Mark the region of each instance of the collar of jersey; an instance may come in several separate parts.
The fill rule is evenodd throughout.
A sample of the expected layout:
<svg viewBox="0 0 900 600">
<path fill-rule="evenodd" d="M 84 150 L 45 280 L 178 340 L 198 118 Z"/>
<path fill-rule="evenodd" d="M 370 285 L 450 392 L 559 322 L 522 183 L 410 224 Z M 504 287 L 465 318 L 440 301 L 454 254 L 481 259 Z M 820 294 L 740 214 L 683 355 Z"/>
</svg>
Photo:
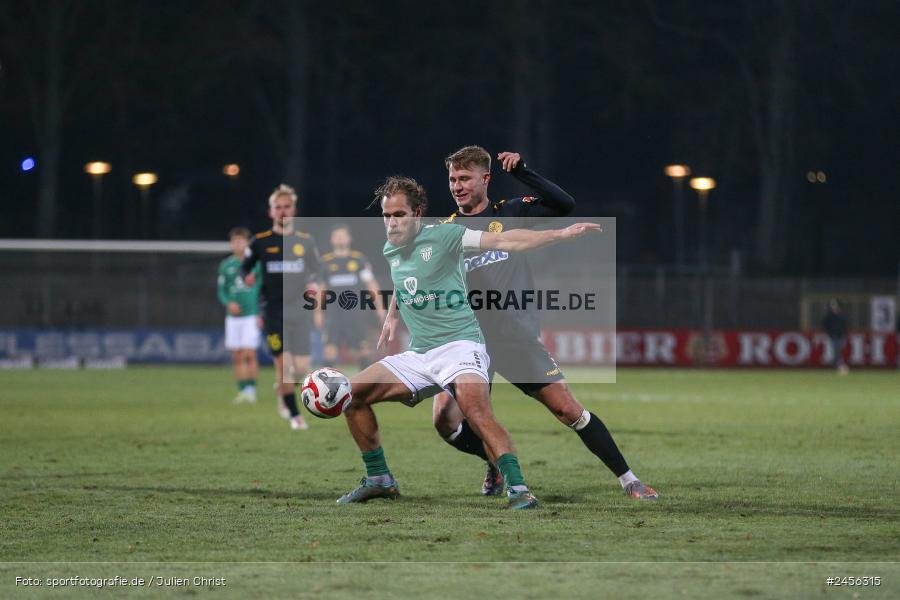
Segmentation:
<svg viewBox="0 0 900 600">
<path fill-rule="evenodd" d="M 468 218 L 488 216 L 488 215 L 493 213 L 496 206 L 497 205 L 488 200 L 487 206 L 481 211 L 477 213 L 469 214 L 465 214 L 457 210 L 454 214 L 458 217 Z"/>
</svg>

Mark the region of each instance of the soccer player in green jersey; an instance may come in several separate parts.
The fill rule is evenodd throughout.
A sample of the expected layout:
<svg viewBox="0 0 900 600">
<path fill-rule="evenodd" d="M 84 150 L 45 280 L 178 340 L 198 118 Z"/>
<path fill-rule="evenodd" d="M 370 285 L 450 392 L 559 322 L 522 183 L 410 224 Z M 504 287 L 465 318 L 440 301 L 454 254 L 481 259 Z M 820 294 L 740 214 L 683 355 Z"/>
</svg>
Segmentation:
<svg viewBox="0 0 900 600">
<path fill-rule="evenodd" d="M 218 298 L 226 310 L 225 327 L 225 347 L 232 352 L 234 375 L 237 382 L 239 392 L 235 399 L 235 403 L 246 402 L 256 403 L 256 381 L 258 369 L 257 352 L 260 342 L 260 331 L 258 311 L 258 297 L 261 280 L 259 276 L 259 265 L 255 268 L 256 282 L 253 286 L 246 285 L 241 275 L 241 265 L 249 243 L 250 233 L 248 229 L 240 227 L 230 230 L 229 239 L 232 255 L 222 260 L 219 266 L 217 286 Z"/>
<path fill-rule="evenodd" d="M 599 225 L 580 223 L 561 230 L 540 231 L 514 230 L 496 233 L 473 230 L 451 223 L 426 226 L 421 222 L 428 206 L 425 189 L 411 178 L 396 176 L 387 179 L 375 193 L 380 202 L 387 238 L 383 253 L 390 266 L 397 307 L 411 335 L 410 351 L 383 358 L 351 379 L 353 398 L 345 413 L 350 432 L 361 451 L 366 473 L 359 486 L 337 500 L 338 504 L 365 502 L 374 498 L 397 498 L 399 487 L 387 465 L 372 404 L 386 401 L 399 401 L 411 406 L 443 389 L 454 396 L 463 414 L 484 442 L 489 454 L 502 473 L 507 484 L 509 508 L 514 509 L 535 508 L 538 502 L 525 483 L 510 436 L 493 415 L 489 393 L 489 360 L 480 327 L 467 301 L 463 255 L 466 250 L 486 250 L 523 251 L 579 236 L 591 230 L 599 229 Z M 385 322 L 382 338 L 393 335 L 394 315 Z"/>
</svg>

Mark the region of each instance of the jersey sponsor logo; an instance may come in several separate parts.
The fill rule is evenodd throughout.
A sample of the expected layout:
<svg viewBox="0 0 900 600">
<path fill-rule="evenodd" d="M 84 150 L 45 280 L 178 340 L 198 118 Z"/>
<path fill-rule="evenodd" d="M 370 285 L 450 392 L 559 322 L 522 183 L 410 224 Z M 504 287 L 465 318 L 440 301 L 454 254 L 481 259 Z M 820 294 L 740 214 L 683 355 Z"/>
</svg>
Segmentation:
<svg viewBox="0 0 900 600">
<path fill-rule="evenodd" d="M 410 306 L 414 305 L 419 308 L 423 308 L 428 305 L 429 302 L 439 302 L 439 293 L 433 291 L 426 294 L 421 294 L 405 297 L 401 294 L 399 294 L 399 300 L 403 305 Z M 463 304 L 458 304 L 457 308 Z"/>
<path fill-rule="evenodd" d="M 416 294 L 418 282 L 416 277 L 407 277 L 403 283 L 406 290 L 411 296 Z"/>
<path fill-rule="evenodd" d="M 337 274 L 329 276 L 328 280 L 329 286 L 336 287 L 355 286 L 358 282 L 358 277 L 356 273 L 352 273 L 348 274 Z"/>
<path fill-rule="evenodd" d="M 298 244 L 294 244 L 292 249 L 295 256 L 301 257 L 304 256 L 305 252 L 305 248 L 302 244 L 296 243 Z"/>
<path fill-rule="evenodd" d="M 420 249 L 420 254 L 423 260 L 426 262 L 430 261 L 433 253 L 433 246 L 428 246 Z"/>
<path fill-rule="evenodd" d="M 491 250 L 464 260 L 464 264 L 467 272 L 495 263 L 509 259 L 509 253 L 504 251 Z"/>
<path fill-rule="evenodd" d="M 266 269 L 268 273 L 302 273 L 305 269 L 305 262 L 303 258 L 291 261 L 271 261 L 266 263 Z"/>
<path fill-rule="evenodd" d="M 488 227 L 488 231 L 492 233 L 499 233 L 503 231 L 503 224 L 498 221 L 492 221 Z"/>
<path fill-rule="evenodd" d="M 346 267 L 348 271 L 354 272 L 358 270 L 359 266 L 358 262 L 354 260 L 349 260 L 346 266 Z"/>
</svg>

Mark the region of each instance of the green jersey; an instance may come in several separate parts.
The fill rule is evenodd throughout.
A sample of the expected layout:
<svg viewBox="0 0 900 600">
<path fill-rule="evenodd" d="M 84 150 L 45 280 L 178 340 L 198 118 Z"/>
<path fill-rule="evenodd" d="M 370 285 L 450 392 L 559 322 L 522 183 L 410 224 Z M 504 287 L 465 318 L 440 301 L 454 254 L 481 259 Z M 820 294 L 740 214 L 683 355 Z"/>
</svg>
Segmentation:
<svg viewBox="0 0 900 600">
<path fill-rule="evenodd" d="M 240 307 L 240 316 L 258 315 L 258 299 L 261 282 L 260 266 L 258 263 L 252 273 L 256 274 L 256 280 L 253 286 L 248 287 L 241 276 L 240 272 L 242 261 L 232 255 L 222 260 L 219 266 L 217 285 L 218 298 L 221 304 L 227 307 L 229 302 L 236 302 Z"/>
<path fill-rule="evenodd" d="M 411 335 L 410 350 L 421 353 L 454 341 L 466 340 L 483 343 L 483 336 L 475 316 L 468 303 L 462 239 L 468 229 L 459 225 L 446 223 L 435 225 L 423 226 L 414 239 L 399 248 L 389 242 L 385 244 L 383 253 L 389 264 L 400 313 Z"/>
</svg>

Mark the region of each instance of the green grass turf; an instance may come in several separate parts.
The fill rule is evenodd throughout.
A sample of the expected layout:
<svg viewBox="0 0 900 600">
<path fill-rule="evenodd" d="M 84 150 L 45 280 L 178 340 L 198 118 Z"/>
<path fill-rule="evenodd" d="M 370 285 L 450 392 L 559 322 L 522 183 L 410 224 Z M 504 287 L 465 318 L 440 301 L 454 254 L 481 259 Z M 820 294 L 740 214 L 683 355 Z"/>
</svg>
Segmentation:
<svg viewBox="0 0 900 600">
<path fill-rule="evenodd" d="M 900 471 L 900 375 L 892 372 L 854 372 L 845 378 L 826 371 L 780 371 L 618 370 L 618 384 L 574 386 L 579 399 L 606 422 L 636 474 L 661 492 L 657 504 L 626 500 L 614 476 L 541 406 L 506 385 L 495 386 L 495 410 L 516 441 L 525 476 L 543 504 L 537 512 L 511 513 L 502 499 L 480 497 L 481 463 L 448 447 L 432 430 L 429 402 L 412 409 L 397 405 L 378 405 L 386 457 L 404 493 L 400 501 L 338 507 L 333 501 L 356 484 L 363 471 L 361 460 L 342 420 L 312 420 L 310 432 L 293 432 L 275 413 L 270 371 L 262 375 L 260 404 L 231 406 L 234 390 L 227 368 L 171 368 L 99 372 L 33 371 L 1 373 L 0 398 L 0 593 L 58 596 L 60 590 L 14 587 L 15 576 L 227 577 L 227 587 L 209 588 L 216 596 L 413 597 L 510 593 L 523 597 L 604 597 L 629 589 L 663 595 L 800 597 L 857 593 L 880 598 L 900 596 L 898 478 Z M 878 588 L 825 587 L 825 576 L 882 576 Z M 166 591 L 197 594 L 207 588 L 189 586 Z M 146 594 L 147 590 L 119 588 L 118 593 Z"/>
</svg>

